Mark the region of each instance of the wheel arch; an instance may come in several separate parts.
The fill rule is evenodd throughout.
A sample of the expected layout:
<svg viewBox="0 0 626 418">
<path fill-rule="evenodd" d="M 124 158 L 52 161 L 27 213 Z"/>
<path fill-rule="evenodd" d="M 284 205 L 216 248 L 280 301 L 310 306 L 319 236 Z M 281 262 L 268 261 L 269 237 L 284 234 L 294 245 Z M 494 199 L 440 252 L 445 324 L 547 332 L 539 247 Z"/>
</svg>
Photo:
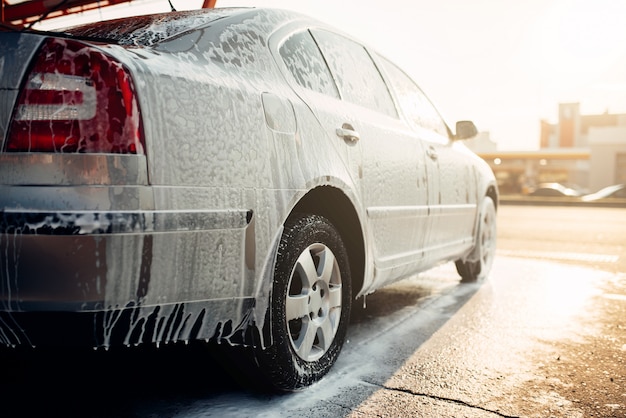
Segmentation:
<svg viewBox="0 0 626 418">
<path fill-rule="evenodd" d="M 487 189 L 485 196 L 488 197 L 492 199 L 497 211 L 499 204 L 499 196 L 497 188 L 495 185 L 490 185 Z"/>
<path fill-rule="evenodd" d="M 349 260 L 352 283 L 352 297 L 354 298 L 363 286 L 365 270 L 365 244 L 361 224 L 356 210 L 352 202 L 341 189 L 331 186 L 320 186 L 311 190 L 299 200 L 293 208 L 289 217 L 297 213 L 309 213 L 324 216 L 337 228 L 346 248 Z"/>
</svg>

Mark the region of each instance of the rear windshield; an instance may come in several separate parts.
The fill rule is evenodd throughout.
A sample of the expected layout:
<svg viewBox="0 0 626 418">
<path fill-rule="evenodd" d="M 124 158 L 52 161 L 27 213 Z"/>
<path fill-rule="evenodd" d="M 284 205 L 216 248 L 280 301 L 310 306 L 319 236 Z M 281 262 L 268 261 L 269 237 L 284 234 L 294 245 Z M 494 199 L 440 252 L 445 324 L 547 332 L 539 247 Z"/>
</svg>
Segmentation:
<svg viewBox="0 0 626 418">
<path fill-rule="evenodd" d="M 116 19 L 102 22 L 97 22 L 66 28 L 59 31 L 78 37 L 85 37 L 101 39 L 127 46 L 152 46 L 164 40 L 196 28 L 249 9 L 233 8 L 221 8 L 219 9 L 205 9 L 157 14 Z"/>
</svg>

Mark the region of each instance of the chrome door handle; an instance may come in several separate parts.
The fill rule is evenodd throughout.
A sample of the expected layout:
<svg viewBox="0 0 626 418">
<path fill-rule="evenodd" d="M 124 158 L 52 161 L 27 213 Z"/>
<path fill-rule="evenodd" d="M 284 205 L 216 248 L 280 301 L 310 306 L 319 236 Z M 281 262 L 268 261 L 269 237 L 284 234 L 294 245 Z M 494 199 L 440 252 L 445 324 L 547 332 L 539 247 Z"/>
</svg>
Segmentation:
<svg viewBox="0 0 626 418">
<path fill-rule="evenodd" d="M 341 128 L 337 128 L 336 131 L 337 136 L 338 136 L 352 143 L 356 143 L 360 138 L 359 134 L 351 125 L 347 124 L 343 124 Z"/>
</svg>

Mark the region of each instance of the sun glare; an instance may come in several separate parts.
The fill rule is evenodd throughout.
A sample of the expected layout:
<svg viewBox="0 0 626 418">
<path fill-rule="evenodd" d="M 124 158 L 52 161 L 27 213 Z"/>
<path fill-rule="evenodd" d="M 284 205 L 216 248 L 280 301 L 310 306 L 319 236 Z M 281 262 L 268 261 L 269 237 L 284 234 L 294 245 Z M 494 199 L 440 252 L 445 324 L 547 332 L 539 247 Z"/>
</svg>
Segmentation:
<svg viewBox="0 0 626 418">
<path fill-rule="evenodd" d="M 600 84 L 605 73 L 626 54 L 626 28 L 623 24 L 623 16 L 626 16 L 626 3 L 614 1 L 566 1 L 562 0 L 553 3 L 539 16 L 530 35 L 530 48 L 535 49 L 535 56 L 540 58 L 529 64 L 533 74 L 543 82 L 550 82 L 562 87 L 573 88 L 584 86 L 590 83 Z"/>
</svg>

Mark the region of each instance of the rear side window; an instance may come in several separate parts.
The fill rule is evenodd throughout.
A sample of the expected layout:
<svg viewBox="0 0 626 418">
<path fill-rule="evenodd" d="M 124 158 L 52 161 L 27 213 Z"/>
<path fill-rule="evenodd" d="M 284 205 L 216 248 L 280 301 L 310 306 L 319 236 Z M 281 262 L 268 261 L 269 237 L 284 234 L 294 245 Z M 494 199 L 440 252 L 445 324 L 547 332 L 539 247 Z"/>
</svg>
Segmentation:
<svg viewBox="0 0 626 418">
<path fill-rule="evenodd" d="M 424 128 L 438 133 L 443 136 L 448 137 L 448 131 L 445 123 L 436 109 L 427 97 L 418 86 L 414 83 L 412 79 L 396 66 L 384 58 L 379 57 L 385 71 L 390 80 L 392 86 L 396 93 L 400 107 L 407 118 L 409 123 L 414 127 Z"/>
<path fill-rule="evenodd" d="M 393 117 L 397 117 L 397 113 L 388 89 L 369 54 L 363 46 L 339 35 L 321 30 L 316 30 L 312 32 L 334 76 L 343 99 Z"/>
<path fill-rule="evenodd" d="M 294 34 L 284 42 L 279 51 L 283 60 L 299 85 L 305 88 L 333 97 L 339 98 L 339 94 L 330 72 L 315 42 L 308 31 L 305 31 Z"/>
</svg>

